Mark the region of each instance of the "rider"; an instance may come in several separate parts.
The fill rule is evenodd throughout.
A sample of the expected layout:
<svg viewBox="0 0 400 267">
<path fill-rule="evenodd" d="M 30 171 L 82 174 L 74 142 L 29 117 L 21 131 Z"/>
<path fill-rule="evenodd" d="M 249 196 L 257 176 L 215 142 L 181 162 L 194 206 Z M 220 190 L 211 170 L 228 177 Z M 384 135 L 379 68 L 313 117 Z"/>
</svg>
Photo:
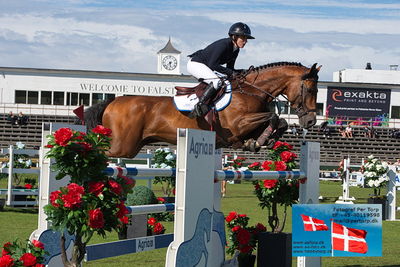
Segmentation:
<svg viewBox="0 0 400 267">
<path fill-rule="evenodd" d="M 222 82 L 214 72 L 215 71 L 225 74 L 229 77 L 232 77 L 235 73 L 234 65 L 240 49 L 246 45 L 248 39 L 255 39 L 251 34 L 251 30 L 245 23 L 237 22 L 231 26 L 228 33 L 229 37 L 218 40 L 214 42 L 205 48 L 189 55 L 190 59 L 187 65 L 188 72 L 199 80 L 204 80 L 204 82 L 208 84 L 203 95 L 199 98 L 199 102 L 195 106 L 193 111 L 189 115 L 189 117 L 201 117 L 208 113 L 210 108 L 205 102 L 214 97 L 222 86 Z M 226 67 L 220 66 L 226 63 Z"/>
</svg>

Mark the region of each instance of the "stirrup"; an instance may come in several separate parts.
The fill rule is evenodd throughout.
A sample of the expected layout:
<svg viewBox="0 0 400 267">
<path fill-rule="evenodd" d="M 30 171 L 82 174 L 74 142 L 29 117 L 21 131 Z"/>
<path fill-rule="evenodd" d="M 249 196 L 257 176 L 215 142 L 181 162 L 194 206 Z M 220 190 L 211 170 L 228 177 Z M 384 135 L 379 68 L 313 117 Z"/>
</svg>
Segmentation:
<svg viewBox="0 0 400 267">
<path fill-rule="evenodd" d="M 202 117 L 207 114 L 210 110 L 210 108 L 207 104 L 201 103 L 197 103 L 194 108 L 192 112 L 189 113 L 188 117 L 191 118 Z"/>
</svg>

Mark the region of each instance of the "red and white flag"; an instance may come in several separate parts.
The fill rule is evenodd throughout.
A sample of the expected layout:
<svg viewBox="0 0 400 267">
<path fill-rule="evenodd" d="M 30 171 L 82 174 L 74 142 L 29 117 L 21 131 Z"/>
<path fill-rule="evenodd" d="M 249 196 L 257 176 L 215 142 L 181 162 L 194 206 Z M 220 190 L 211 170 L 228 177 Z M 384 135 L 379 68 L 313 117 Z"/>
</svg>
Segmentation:
<svg viewBox="0 0 400 267">
<path fill-rule="evenodd" d="M 368 246 L 366 240 L 365 240 L 367 233 L 365 230 L 356 229 L 347 227 L 343 225 L 339 224 L 333 222 L 332 227 L 332 250 L 338 250 L 352 252 L 361 253 L 365 254 L 368 250 Z"/>
<path fill-rule="evenodd" d="M 305 231 L 327 231 L 328 229 L 328 227 L 323 220 L 318 219 L 305 215 L 301 214 L 302 220 L 303 220 L 304 228 Z"/>
</svg>

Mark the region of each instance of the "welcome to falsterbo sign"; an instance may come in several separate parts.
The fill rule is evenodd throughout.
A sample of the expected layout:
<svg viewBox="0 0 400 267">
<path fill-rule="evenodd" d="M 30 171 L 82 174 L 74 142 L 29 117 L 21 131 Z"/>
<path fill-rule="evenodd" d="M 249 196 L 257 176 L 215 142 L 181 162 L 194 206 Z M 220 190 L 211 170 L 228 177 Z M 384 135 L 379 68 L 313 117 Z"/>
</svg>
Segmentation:
<svg viewBox="0 0 400 267">
<path fill-rule="evenodd" d="M 327 87 L 327 116 L 340 116 L 363 117 L 374 117 L 385 114 L 389 114 L 390 105 L 391 89 L 363 88 L 335 87 Z"/>
<path fill-rule="evenodd" d="M 132 84 L 123 84 L 115 83 L 117 84 L 109 83 L 80 83 L 80 90 L 88 92 L 102 92 L 130 94 L 139 95 L 155 95 L 162 96 L 164 95 L 169 96 L 174 94 L 174 89 L 172 85 L 164 83 L 154 83 Z"/>
</svg>

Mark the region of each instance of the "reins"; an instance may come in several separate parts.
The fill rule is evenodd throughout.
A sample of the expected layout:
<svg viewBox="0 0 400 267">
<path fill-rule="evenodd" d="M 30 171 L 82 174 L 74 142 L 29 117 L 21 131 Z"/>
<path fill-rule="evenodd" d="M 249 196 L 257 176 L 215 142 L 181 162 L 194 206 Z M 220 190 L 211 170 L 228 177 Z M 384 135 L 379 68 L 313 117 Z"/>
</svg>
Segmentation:
<svg viewBox="0 0 400 267">
<path fill-rule="evenodd" d="M 236 90 L 232 90 L 232 93 L 238 92 L 239 93 L 258 98 L 263 102 L 269 102 L 266 98 L 270 97 L 277 103 L 283 104 L 289 108 L 291 107 L 289 99 L 285 95 L 281 93 L 277 96 L 275 96 L 268 92 L 263 90 L 259 87 L 255 85 L 257 79 L 259 74 L 258 69 L 255 69 L 254 66 L 250 66 L 250 68 L 243 73 L 240 73 L 239 76 L 235 77 L 234 81 L 231 82 L 237 82 Z M 301 96 L 301 101 L 294 110 L 297 115 L 300 118 L 306 115 L 310 112 L 316 112 L 316 109 L 308 109 L 304 106 L 305 98 L 304 90 L 307 89 L 303 82 L 310 79 L 305 79 L 301 81 L 301 93 L 296 98 L 294 102 Z M 265 95 L 265 97 L 262 97 L 257 94 L 250 93 L 242 89 L 242 84 L 245 84 L 255 89 Z M 246 80 L 246 76 L 253 70 L 257 71 L 257 74 L 254 79 L 251 83 Z M 287 101 L 282 101 L 277 97 L 281 96 Z M 281 113 L 280 107 L 277 107 L 279 116 Z"/>
</svg>

